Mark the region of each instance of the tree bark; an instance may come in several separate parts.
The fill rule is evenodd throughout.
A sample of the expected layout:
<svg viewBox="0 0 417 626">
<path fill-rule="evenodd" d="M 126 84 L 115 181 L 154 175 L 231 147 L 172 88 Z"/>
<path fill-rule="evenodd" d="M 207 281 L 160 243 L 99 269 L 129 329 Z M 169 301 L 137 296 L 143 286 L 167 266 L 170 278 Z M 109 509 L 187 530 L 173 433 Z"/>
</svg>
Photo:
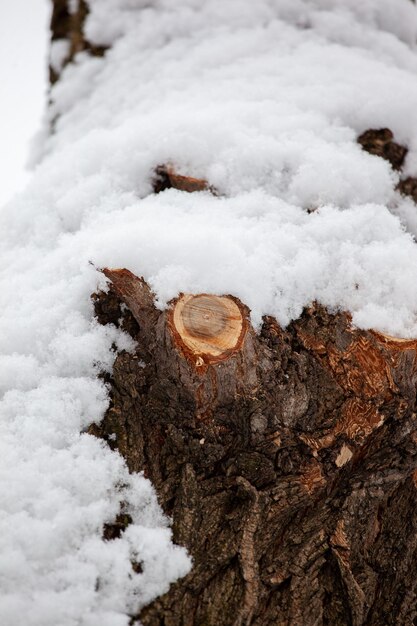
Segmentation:
<svg viewBox="0 0 417 626">
<path fill-rule="evenodd" d="M 193 559 L 193 570 L 137 616 L 144 626 L 336 625 L 417 624 L 417 543 L 416 488 L 417 448 L 416 415 L 417 341 L 396 339 L 352 327 L 348 313 L 331 314 L 316 304 L 285 330 L 273 318 L 265 317 L 259 334 L 251 327 L 246 306 L 232 298 L 243 319 L 239 342 L 212 360 L 206 348 L 186 346 L 173 320 L 181 299 L 162 312 L 155 307 L 149 286 L 127 270 L 105 270 L 110 282 L 109 292 L 94 295 L 98 322 L 119 324 L 138 342 L 135 353 L 118 353 L 109 383 L 112 402 L 101 425 L 90 430 L 123 454 L 131 471 L 143 471 L 153 483 L 164 511 L 172 517 L 174 541 L 187 547 Z M 193 327 L 190 333 L 207 341 L 207 331 Z"/>
<path fill-rule="evenodd" d="M 98 322 L 120 326 L 138 342 L 134 353 L 118 353 L 108 384 L 112 401 L 101 425 L 90 427 L 90 433 L 105 439 L 109 446 L 120 451 L 132 472 L 143 471 L 152 481 L 164 511 L 172 518 L 174 541 L 186 547 L 194 560 L 191 572 L 131 620 L 147 626 L 224 626 L 417 625 L 417 443 L 416 412 L 417 340 L 404 341 L 353 328 L 348 313 L 331 314 L 318 304 L 309 308 L 285 330 L 272 317 L 265 317 L 259 333 L 251 327 L 248 308 L 234 297 L 205 294 L 184 294 L 165 311 L 157 310 L 149 285 L 126 270 L 106 270 L 110 291 L 93 296 Z M 69 40 L 68 63 L 79 50 L 102 56 L 106 49 L 86 41 L 82 28 L 89 6 L 81 0 L 72 13 L 68 0 L 53 0 L 52 40 Z M 401 170 L 407 149 L 394 141 L 391 130 L 384 128 L 368 130 L 357 139 L 365 151 L 388 160 L 394 169 Z M 207 181 L 183 176 L 170 165 L 156 170 L 154 192 L 173 187 L 187 192 L 213 190 Z M 122 533 L 131 520 L 123 510 L 117 518 L 102 531 L 109 542 Z M 409 176 L 398 183 L 398 191 L 417 199 L 417 179 Z M 51 83 L 60 77 L 51 69 Z"/>
<path fill-rule="evenodd" d="M 78 0 L 73 10 L 71 6 L 70 0 L 52 0 L 52 12 L 50 25 L 51 37 L 51 42 L 62 40 L 68 41 L 68 53 L 63 65 L 64 66 L 73 60 L 74 56 L 79 52 L 86 51 L 93 56 L 103 56 L 106 50 L 105 46 L 98 46 L 90 43 L 86 38 L 83 31 L 83 26 L 89 10 L 86 0 Z M 50 64 L 49 71 L 49 79 L 52 86 L 59 78 L 59 74 Z"/>
</svg>

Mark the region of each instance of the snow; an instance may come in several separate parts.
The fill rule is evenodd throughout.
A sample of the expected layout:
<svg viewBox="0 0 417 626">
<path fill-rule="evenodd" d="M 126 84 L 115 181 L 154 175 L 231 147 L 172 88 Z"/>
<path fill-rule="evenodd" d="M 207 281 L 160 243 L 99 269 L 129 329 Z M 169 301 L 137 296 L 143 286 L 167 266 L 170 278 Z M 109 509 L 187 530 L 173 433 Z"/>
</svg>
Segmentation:
<svg viewBox="0 0 417 626">
<path fill-rule="evenodd" d="M 309 0 L 205 0 L 140 0 L 89 0 L 91 10 L 85 30 L 95 44 L 112 46 L 101 59 L 82 53 L 65 69 L 51 93 L 50 120 L 54 120 L 53 134 L 40 133 L 36 149 L 39 164 L 28 188 L 0 211 L 1 248 L 0 253 L 0 486 L 3 495 L 0 510 L 0 622 L 6 626 L 35 625 L 126 626 L 131 615 L 190 569 L 190 561 L 182 548 L 172 545 L 169 524 L 160 511 L 151 484 L 141 475 L 129 475 L 122 458 L 85 432 L 88 425 L 101 419 L 108 403 L 106 388 L 96 376 L 100 370 L 110 371 L 114 358 L 112 347 L 135 349 L 121 332 L 95 324 L 89 295 L 106 282 L 94 267 L 125 267 L 145 278 L 156 292 L 160 308 L 180 292 L 232 293 L 251 307 L 253 324 L 259 325 L 263 314 L 274 315 L 284 326 L 315 299 L 334 310 L 349 309 L 356 325 L 404 337 L 417 336 L 417 207 L 394 191 L 398 178 L 387 162 L 362 151 L 355 138 L 367 128 L 390 127 L 398 141 L 409 147 L 404 174 L 417 175 L 417 8 L 408 0 Z M 173 163 L 180 173 L 206 179 L 219 191 L 189 194 L 172 189 L 152 195 L 152 171 L 163 163 Z M 123 502 L 134 522 L 120 538 L 106 543 L 101 538 L 103 524 L 113 520 Z M 143 574 L 133 572 L 130 560 L 143 561 Z M 52 53 L 58 67 L 63 46 Z"/>
<path fill-rule="evenodd" d="M 60 73 L 65 63 L 69 57 L 70 53 L 70 42 L 66 39 L 58 39 L 51 42 L 50 46 L 49 59 L 49 64 L 55 72 L 56 74 Z"/>
</svg>

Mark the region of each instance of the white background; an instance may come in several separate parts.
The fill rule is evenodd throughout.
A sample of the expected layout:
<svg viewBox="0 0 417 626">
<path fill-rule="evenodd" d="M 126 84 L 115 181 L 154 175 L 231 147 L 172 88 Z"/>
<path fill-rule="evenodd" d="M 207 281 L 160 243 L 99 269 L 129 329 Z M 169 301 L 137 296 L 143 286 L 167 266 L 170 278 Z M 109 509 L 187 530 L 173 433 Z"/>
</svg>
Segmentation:
<svg viewBox="0 0 417 626">
<path fill-rule="evenodd" d="M 0 207 L 17 192 L 23 188 L 29 176 L 25 168 L 29 150 L 30 140 L 39 128 L 47 97 L 47 65 L 48 33 L 51 5 L 48 0 L 0 0 Z"/>
</svg>

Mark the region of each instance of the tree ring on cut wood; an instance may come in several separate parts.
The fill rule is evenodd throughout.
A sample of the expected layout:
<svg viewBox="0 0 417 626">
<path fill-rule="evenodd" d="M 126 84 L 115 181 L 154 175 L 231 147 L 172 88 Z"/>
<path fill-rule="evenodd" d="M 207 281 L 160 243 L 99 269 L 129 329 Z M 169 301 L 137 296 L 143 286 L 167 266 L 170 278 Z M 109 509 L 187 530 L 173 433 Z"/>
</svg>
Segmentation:
<svg viewBox="0 0 417 626">
<path fill-rule="evenodd" d="M 237 301 L 227 296 L 218 296 L 206 294 L 191 295 L 187 294 L 181 296 L 175 304 L 171 314 L 171 323 L 175 337 L 186 354 L 193 357 L 196 364 L 200 365 L 225 359 L 232 353 L 240 349 L 247 329 L 247 324 L 242 310 Z"/>
</svg>

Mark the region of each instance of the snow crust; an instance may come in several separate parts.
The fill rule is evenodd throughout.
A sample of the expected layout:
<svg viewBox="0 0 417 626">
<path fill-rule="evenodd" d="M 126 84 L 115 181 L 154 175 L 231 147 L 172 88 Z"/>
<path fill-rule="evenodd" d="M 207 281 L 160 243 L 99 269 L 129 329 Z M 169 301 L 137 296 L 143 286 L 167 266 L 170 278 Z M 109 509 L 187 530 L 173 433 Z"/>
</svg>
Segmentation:
<svg viewBox="0 0 417 626">
<path fill-rule="evenodd" d="M 417 224 L 415 204 L 394 192 L 398 178 L 387 162 L 361 151 L 355 137 L 367 128 L 389 127 L 409 151 L 404 172 L 417 175 L 417 9 L 409 0 L 256 0 L 153 0 L 91 0 L 86 32 L 93 44 L 112 46 L 102 59 L 81 54 L 66 68 L 51 93 L 50 120 L 54 120 L 54 134 L 37 142 L 38 167 L 29 188 L 0 211 L 0 293 L 0 491 L 0 622 L 6 626 L 120 626 L 126 626 L 132 614 L 188 571 L 191 563 L 183 550 L 172 545 L 168 522 L 160 513 L 151 484 L 140 475 L 130 476 L 122 459 L 84 431 L 90 423 L 101 420 L 107 405 L 106 389 L 96 376 L 99 370 L 111 371 L 114 355 L 110 346 L 133 350 L 130 340 L 115 329 L 99 327 L 93 319 L 89 295 L 105 282 L 95 267 L 126 267 L 149 281 L 163 306 L 180 291 L 230 293 L 240 297 L 251 309 L 254 324 L 259 324 L 264 313 L 274 315 L 283 325 L 300 315 L 303 307 L 317 300 L 333 309 L 351 310 L 354 324 L 405 337 L 417 336 Z M 157 165 L 172 162 L 180 173 L 207 179 L 220 192 L 217 198 L 206 192 L 190 194 L 174 190 L 152 195 L 152 173 Z M 101 538 L 103 524 L 113 519 L 123 501 L 135 521 L 120 539 L 105 543 Z M 143 561 L 143 574 L 133 573 L 130 560 Z M 58 67 L 60 55 L 58 47 L 53 54 Z"/>
</svg>

